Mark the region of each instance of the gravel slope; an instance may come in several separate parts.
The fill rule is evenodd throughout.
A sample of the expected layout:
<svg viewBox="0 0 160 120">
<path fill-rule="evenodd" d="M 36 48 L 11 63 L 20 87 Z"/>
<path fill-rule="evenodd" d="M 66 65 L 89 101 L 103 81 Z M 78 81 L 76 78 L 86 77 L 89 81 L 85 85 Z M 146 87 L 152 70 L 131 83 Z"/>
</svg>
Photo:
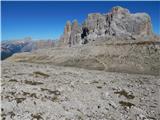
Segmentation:
<svg viewBox="0 0 160 120">
<path fill-rule="evenodd" d="M 61 66 L 66 66 L 98 70 L 103 70 L 109 72 L 119 72 L 134 73 L 147 74 L 156 75 L 160 75 L 160 42 L 158 41 L 141 41 L 137 42 L 133 41 L 123 41 L 125 40 L 120 41 L 112 40 L 114 41 L 99 40 L 96 41 L 87 45 L 67 48 L 60 48 L 56 47 L 51 49 L 41 49 L 34 51 L 30 53 L 25 52 L 25 53 L 16 54 L 6 60 L 8 61 L 25 62 L 36 63 L 47 64 L 45 63 Z"/>
<path fill-rule="evenodd" d="M 160 91 L 160 76 L 143 75 L 137 74 L 115 73 L 108 72 L 95 70 L 87 70 L 78 68 L 62 67 L 55 66 L 47 64 L 23 63 L 17 63 L 4 61 L 2 64 L 2 91 L 1 95 L 2 101 L 2 119 L 9 120 L 76 120 L 156 120 L 160 119 L 160 106 L 159 101 Z"/>
</svg>

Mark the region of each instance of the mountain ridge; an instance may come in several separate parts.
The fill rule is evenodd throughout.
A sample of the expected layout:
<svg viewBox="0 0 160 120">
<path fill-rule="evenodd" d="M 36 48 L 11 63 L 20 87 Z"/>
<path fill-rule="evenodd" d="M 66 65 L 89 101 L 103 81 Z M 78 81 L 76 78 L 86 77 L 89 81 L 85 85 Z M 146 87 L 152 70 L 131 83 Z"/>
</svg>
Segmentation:
<svg viewBox="0 0 160 120">
<path fill-rule="evenodd" d="M 2 41 L 1 46 L 1 60 L 3 60 L 11 56 L 16 53 L 25 52 L 31 52 L 31 51 L 43 48 L 50 48 L 54 47 L 55 41 L 53 40 L 37 40 L 35 41 L 30 38 L 26 38 L 18 40 L 6 41 Z"/>
<path fill-rule="evenodd" d="M 98 13 L 92 13 L 88 14 L 88 16 L 85 20 L 81 25 L 79 25 L 77 20 L 74 20 L 72 23 L 69 21 L 66 22 L 66 26 L 64 28 L 64 32 L 59 41 L 59 46 L 72 46 L 80 44 L 85 44 L 89 42 L 94 41 L 99 37 L 104 37 L 108 38 L 111 37 L 115 37 L 121 38 L 132 40 L 134 40 L 138 39 L 137 37 L 149 38 L 153 39 L 151 38 L 156 35 L 153 34 L 150 16 L 146 13 L 130 13 L 128 9 L 120 7 L 121 6 L 114 6 L 109 13 L 102 14 Z"/>
</svg>

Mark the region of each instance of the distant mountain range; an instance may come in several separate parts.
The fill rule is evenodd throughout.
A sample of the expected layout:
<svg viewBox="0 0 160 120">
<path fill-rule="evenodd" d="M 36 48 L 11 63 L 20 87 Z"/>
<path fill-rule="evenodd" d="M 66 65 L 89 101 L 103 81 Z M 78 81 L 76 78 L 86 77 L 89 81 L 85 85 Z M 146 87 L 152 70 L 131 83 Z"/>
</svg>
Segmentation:
<svg viewBox="0 0 160 120">
<path fill-rule="evenodd" d="M 15 53 L 24 52 L 28 52 L 42 48 L 49 48 L 54 47 L 54 40 L 38 40 L 34 41 L 30 38 L 26 38 L 19 40 L 3 41 L 2 40 L 1 47 L 1 60 L 3 60 L 9 57 Z"/>
</svg>

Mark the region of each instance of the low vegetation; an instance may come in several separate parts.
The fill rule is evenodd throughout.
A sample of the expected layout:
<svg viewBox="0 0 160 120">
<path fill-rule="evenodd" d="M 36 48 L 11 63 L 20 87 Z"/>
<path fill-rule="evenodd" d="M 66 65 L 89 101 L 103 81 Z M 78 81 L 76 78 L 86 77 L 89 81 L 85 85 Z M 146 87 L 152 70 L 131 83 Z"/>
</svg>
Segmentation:
<svg viewBox="0 0 160 120">
<path fill-rule="evenodd" d="M 48 91 L 48 93 L 56 95 L 60 95 L 61 94 L 60 91 L 56 90 L 53 91 L 49 89 L 43 88 L 41 88 L 41 91 Z"/>
<path fill-rule="evenodd" d="M 120 90 L 122 91 L 113 92 L 116 94 L 120 94 L 118 95 L 123 96 L 127 98 L 128 99 L 134 99 L 136 97 L 134 95 L 130 94 L 124 90 Z"/>
<path fill-rule="evenodd" d="M 44 84 L 42 82 L 32 81 L 25 80 L 25 84 L 34 85 L 39 85 Z"/>
<path fill-rule="evenodd" d="M 123 101 L 119 101 L 119 104 L 124 107 L 126 108 L 127 107 L 131 108 L 132 106 L 136 106 L 132 103 Z"/>
<path fill-rule="evenodd" d="M 25 100 L 27 98 L 15 98 L 15 99 L 17 103 L 18 104 Z"/>
<path fill-rule="evenodd" d="M 10 79 L 9 82 L 19 82 L 15 79 Z"/>
<path fill-rule="evenodd" d="M 41 115 L 42 114 L 31 114 L 32 118 L 32 120 L 44 120 Z"/>
<path fill-rule="evenodd" d="M 37 72 L 33 72 L 33 73 L 36 77 L 41 76 L 45 77 L 49 77 L 49 75 L 45 73 L 39 72 L 41 71 L 35 71 Z"/>
</svg>

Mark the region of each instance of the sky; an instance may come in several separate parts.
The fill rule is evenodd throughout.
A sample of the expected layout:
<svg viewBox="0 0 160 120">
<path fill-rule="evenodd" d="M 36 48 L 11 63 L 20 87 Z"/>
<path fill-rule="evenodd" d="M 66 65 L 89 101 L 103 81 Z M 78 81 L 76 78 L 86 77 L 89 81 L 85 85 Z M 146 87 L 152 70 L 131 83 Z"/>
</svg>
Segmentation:
<svg viewBox="0 0 160 120">
<path fill-rule="evenodd" d="M 149 2 L 141 1 L 136 1 L 132 2 L 126 1 L 122 2 L 118 1 L 98 1 L 100 2 L 92 1 L 62 1 L 57 2 L 55 1 L 21 1 L 2 1 L 1 4 L 1 24 L 2 40 L 20 39 L 26 37 L 31 37 L 34 39 L 56 39 L 60 37 L 63 33 L 64 27 L 66 23 L 67 20 L 74 21 L 72 20 L 77 19 L 80 24 L 86 19 L 88 14 L 91 13 L 106 13 L 110 11 L 113 6 L 121 6 L 126 8 L 130 10 L 131 13 L 141 12 L 145 12 L 149 14 L 151 18 L 153 30 L 155 33 L 160 35 L 160 2 L 155 2 L 147 1 Z"/>
</svg>

